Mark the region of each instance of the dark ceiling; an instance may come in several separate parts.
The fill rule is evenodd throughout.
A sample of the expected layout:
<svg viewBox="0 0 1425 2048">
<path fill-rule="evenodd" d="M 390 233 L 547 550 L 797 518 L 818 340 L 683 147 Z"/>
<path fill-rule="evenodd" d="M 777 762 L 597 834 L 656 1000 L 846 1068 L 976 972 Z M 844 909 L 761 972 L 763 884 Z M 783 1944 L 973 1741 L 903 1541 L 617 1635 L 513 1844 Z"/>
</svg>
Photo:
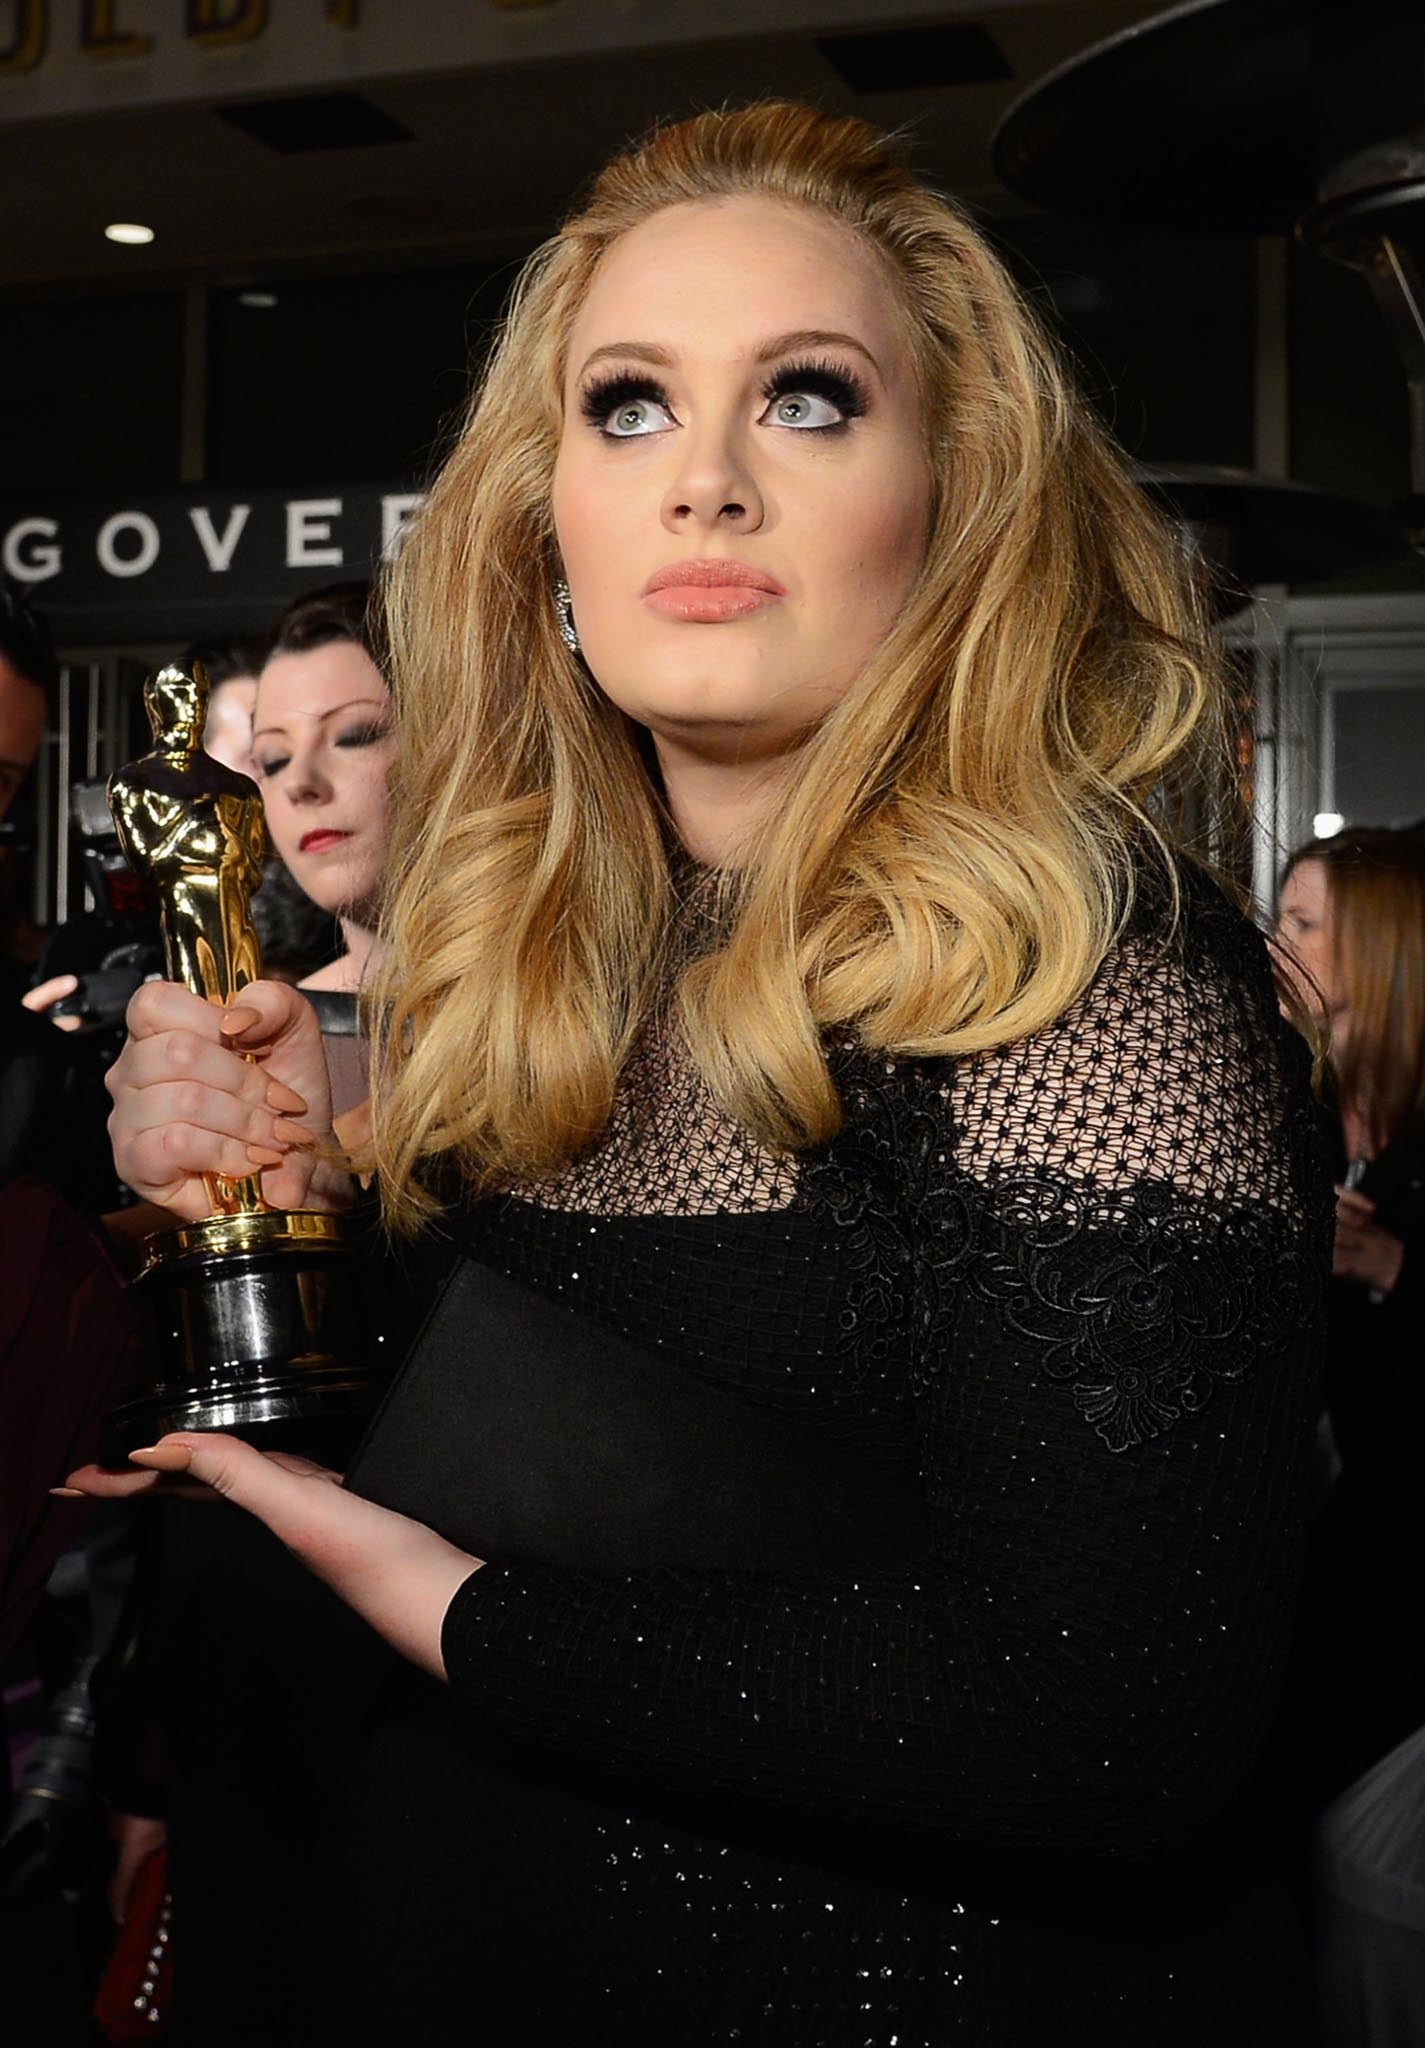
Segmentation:
<svg viewBox="0 0 1425 2048">
<path fill-rule="evenodd" d="M 911 132 L 920 169 L 988 213 L 1015 209 L 990 170 L 989 140 L 995 122 L 1018 90 L 1094 39 L 1154 11 L 1159 0 L 1113 0 L 1091 6 L 1044 0 L 1039 5 L 942 10 L 928 29 L 925 14 L 871 6 L 857 32 L 789 33 L 441 75 L 340 81 L 346 92 L 217 106 L 187 105 L 0 127 L 0 294 L 29 297 L 204 280 L 233 284 L 264 276 L 452 260 L 498 261 L 542 236 L 603 156 L 659 115 L 763 95 L 795 95 Z M 151 247 L 122 249 L 103 241 L 102 227 L 113 219 L 141 220 L 157 231 Z"/>
</svg>

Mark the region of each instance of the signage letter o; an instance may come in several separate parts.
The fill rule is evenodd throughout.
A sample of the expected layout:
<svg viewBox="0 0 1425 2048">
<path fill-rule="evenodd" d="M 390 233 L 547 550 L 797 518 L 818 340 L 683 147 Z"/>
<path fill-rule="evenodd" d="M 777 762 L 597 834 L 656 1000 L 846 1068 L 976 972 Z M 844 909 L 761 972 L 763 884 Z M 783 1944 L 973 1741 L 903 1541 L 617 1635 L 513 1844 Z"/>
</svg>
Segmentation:
<svg viewBox="0 0 1425 2048">
<path fill-rule="evenodd" d="M 153 519 L 142 511 L 130 510 L 114 514 L 104 522 L 97 535 L 96 552 L 100 565 L 108 575 L 119 578 L 132 578 L 146 573 L 157 559 L 161 545 L 159 531 Z M 116 551 L 115 540 L 127 528 L 139 536 L 139 552 L 127 558 Z"/>
</svg>

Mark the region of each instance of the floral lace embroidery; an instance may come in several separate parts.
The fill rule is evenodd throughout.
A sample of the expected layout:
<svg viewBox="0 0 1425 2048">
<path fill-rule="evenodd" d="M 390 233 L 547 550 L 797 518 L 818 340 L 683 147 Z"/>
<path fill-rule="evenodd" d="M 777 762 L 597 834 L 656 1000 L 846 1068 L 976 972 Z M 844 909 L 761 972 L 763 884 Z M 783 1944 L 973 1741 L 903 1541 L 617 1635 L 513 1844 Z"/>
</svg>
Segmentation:
<svg viewBox="0 0 1425 2048">
<path fill-rule="evenodd" d="M 848 1321 L 858 1335 L 916 1322 L 923 1376 L 954 1371 L 978 1308 L 1052 1381 L 1061 1384 L 1110 1452 L 1127 1452 L 1166 1432 L 1312 1322 L 1318 1308 L 1329 1228 L 1300 1048 L 1278 1020 L 1260 938 L 1212 899 L 1199 929 L 1214 942 L 1189 970 L 1172 950 L 1128 939 L 1073 1010 L 1034 1038 L 969 1062 L 896 1062 L 847 1053 L 843 1078 L 848 1127 L 808 1185 L 845 1230 L 854 1287 Z M 916 1218 L 913 1238 L 892 1224 L 909 1213 Z"/>
</svg>

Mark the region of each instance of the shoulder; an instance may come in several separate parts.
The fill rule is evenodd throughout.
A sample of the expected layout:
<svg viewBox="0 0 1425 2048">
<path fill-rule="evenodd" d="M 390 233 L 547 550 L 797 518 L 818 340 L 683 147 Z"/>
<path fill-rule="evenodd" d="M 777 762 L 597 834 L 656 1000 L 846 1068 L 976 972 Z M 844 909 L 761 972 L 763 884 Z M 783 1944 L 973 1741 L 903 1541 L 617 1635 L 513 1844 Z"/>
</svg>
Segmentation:
<svg viewBox="0 0 1425 2048">
<path fill-rule="evenodd" d="M 1134 901 L 1120 941 L 1104 964 L 1111 969 L 1116 954 L 1155 950 L 1167 961 L 1226 975 L 1243 993 L 1254 999 L 1269 997 L 1272 1014 L 1277 1014 L 1274 979 L 1266 936 L 1243 905 L 1230 897 L 1222 882 L 1196 862 L 1178 855 L 1167 870 L 1159 863 L 1140 865 Z"/>
<path fill-rule="evenodd" d="M 958 1060 L 898 1061 L 895 1080 L 865 1059 L 846 1100 L 849 1119 L 868 1113 L 887 1090 L 902 1098 L 894 1119 L 899 1129 L 939 1127 L 933 1157 L 976 1182 L 1018 1176 L 1116 1189 L 1148 1182 L 1230 1207 L 1246 1197 L 1298 1212 L 1317 1174 L 1317 1127 L 1306 1047 L 1280 1016 L 1265 939 L 1209 875 L 1183 862 L 1171 874 L 1145 869 L 1130 917 L 1084 992 L 1058 1017 L 1030 1035 Z"/>
<path fill-rule="evenodd" d="M 335 993 L 349 996 L 354 1000 L 358 992 L 358 984 L 347 955 L 343 955 L 336 960 L 328 963 L 302 979 L 297 985 L 302 992 Z"/>
<path fill-rule="evenodd" d="M 988 1056 L 1028 1062 L 1062 1062 L 1072 1046 L 1091 1065 L 1095 1055 L 1150 1066 L 1186 1057 L 1196 1066 L 1229 1056 L 1238 1067 L 1264 1061 L 1275 1083 L 1286 1066 L 1306 1070 L 1305 1047 L 1281 1016 L 1267 941 L 1260 929 L 1208 872 L 1181 858 L 1170 869 L 1144 864 L 1124 926 L 1079 998 L 1041 1030 Z"/>
</svg>

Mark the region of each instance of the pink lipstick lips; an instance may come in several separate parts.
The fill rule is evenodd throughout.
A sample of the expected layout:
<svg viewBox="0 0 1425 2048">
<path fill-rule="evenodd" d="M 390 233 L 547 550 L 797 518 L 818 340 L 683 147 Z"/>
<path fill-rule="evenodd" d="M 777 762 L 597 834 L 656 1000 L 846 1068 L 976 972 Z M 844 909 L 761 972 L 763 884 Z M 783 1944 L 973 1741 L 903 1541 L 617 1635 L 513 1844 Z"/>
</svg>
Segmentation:
<svg viewBox="0 0 1425 2048">
<path fill-rule="evenodd" d="M 308 832 L 300 839 L 299 848 L 300 853 L 322 854 L 344 844 L 353 836 L 348 831 L 327 828 Z"/>
<path fill-rule="evenodd" d="M 641 593 L 648 606 L 670 620 L 691 623 L 721 623 L 749 616 L 774 599 L 785 596 L 784 586 L 765 572 L 734 560 L 701 560 L 681 561 L 654 572 Z"/>
</svg>

